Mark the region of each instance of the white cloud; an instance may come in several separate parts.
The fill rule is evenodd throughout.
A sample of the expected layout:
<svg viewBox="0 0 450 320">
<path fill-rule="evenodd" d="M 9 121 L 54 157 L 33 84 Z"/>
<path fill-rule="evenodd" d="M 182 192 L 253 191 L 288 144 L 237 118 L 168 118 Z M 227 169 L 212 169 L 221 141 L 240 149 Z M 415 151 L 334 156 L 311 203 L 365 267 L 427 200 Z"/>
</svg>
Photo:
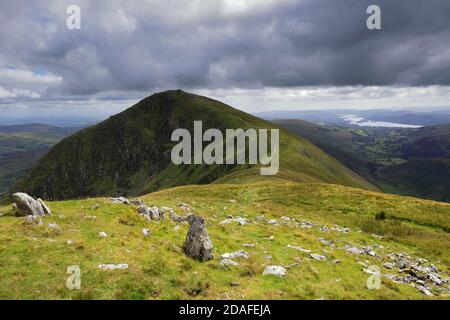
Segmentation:
<svg viewBox="0 0 450 320">
<path fill-rule="evenodd" d="M 5 87 L 0 86 L 0 99 L 5 99 L 26 98 L 38 99 L 42 96 L 38 93 L 30 90 L 24 89 L 13 89 L 9 90 L 4 88 Z"/>
<path fill-rule="evenodd" d="M 9 84 L 13 83 L 16 84 L 56 84 L 62 82 L 63 78 L 59 76 L 54 75 L 50 73 L 46 73 L 42 74 L 32 72 L 27 70 L 11 68 L 0 68 L 0 82 L 4 84 L 6 83 Z"/>
<path fill-rule="evenodd" d="M 274 110 L 338 109 L 349 108 L 362 109 L 385 108 L 419 108 L 424 109 L 434 107 L 450 107 L 449 97 L 450 93 L 450 86 L 436 86 L 408 87 L 374 86 L 358 86 L 328 87 L 318 86 L 287 88 L 236 89 L 200 90 L 195 90 L 196 93 L 217 99 L 248 112 L 256 112 Z"/>
</svg>

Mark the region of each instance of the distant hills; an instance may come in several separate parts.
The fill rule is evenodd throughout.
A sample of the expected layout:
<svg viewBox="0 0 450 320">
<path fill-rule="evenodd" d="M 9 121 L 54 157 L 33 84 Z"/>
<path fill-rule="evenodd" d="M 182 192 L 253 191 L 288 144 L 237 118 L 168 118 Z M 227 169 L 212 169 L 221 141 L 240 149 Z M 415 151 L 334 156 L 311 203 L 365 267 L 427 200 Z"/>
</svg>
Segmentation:
<svg viewBox="0 0 450 320">
<path fill-rule="evenodd" d="M 395 111 L 383 109 L 364 110 L 346 109 L 314 110 L 286 111 L 271 111 L 254 114 L 257 116 L 267 120 L 286 119 L 298 119 L 305 120 L 310 122 L 344 126 L 355 126 L 347 120 L 345 116 L 351 115 L 362 118 L 366 122 L 380 122 L 401 124 L 410 125 L 426 126 L 450 123 L 450 107 L 449 110 L 441 109 L 433 111 L 424 112 L 414 111 Z"/>
<path fill-rule="evenodd" d="M 23 125 L 16 125 L 0 126 L 0 194 L 7 191 L 17 179 L 23 175 L 27 169 L 31 168 L 39 158 L 45 154 L 52 146 L 66 136 L 80 129 L 78 128 L 62 128 L 39 124 L 25 124 Z"/>
<path fill-rule="evenodd" d="M 137 195 L 175 186 L 191 184 L 256 182 L 269 179 L 303 182 L 319 182 L 339 184 L 375 190 L 374 186 L 330 156 L 306 140 L 282 130 L 280 134 L 280 172 L 274 177 L 260 177 L 257 165 L 173 165 L 170 159 L 170 151 L 175 143 L 169 142 L 172 131 L 178 128 L 186 128 L 192 132 L 194 120 L 203 120 L 204 131 L 208 128 L 216 128 L 222 130 L 229 128 L 276 128 L 275 125 L 211 99 L 177 90 L 155 94 L 144 99 L 132 107 L 98 124 L 82 130 L 58 143 L 13 187 L 12 191 L 23 191 L 45 199 L 64 199 L 111 195 Z"/>
<path fill-rule="evenodd" d="M 386 192 L 408 195 L 448 202 L 450 201 L 450 124 L 433 126 L 416 129 L 381 128 L 359 127 L 350 128 L 341 126 L 315 124 L 300 120 L 274 120 L 275 123 L 309 140 L 319 147 L 332 155 Z"/>
</svg>

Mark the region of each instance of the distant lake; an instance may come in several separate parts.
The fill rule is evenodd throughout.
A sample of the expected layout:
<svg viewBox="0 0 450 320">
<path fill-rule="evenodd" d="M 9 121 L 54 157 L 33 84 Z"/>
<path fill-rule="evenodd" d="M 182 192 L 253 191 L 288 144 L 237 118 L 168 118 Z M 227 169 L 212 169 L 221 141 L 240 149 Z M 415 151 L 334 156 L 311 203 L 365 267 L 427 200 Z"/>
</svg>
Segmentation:
<svg viewBox="0 0 450 320">
<path fill-rule="evenodd" d="M 413 125 L 396 123 L 379 121 L 374 121 L 366 120 L 362 117 L 356 116 L 358 115 L 347 114 L 343 114 L 339 117 L 353 125 L 361 126 L 374 127 L 381 127 L 402 128 L 419 128 L 423 127 L 419 125 Z"/>
</svg>

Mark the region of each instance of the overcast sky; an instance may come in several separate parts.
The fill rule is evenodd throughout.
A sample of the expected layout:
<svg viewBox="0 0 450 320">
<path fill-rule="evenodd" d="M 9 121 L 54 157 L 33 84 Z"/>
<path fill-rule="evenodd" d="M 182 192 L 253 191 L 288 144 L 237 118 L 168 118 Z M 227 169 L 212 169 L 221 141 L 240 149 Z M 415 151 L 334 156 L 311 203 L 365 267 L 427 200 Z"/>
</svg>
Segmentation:
<svg viewBox="0 0 450 320">
<path fill-rule="evenodd" d="M 450 1 L 446 0 L 233 0 L 171 0 L 153 1 L 83 0 L 34 1 L 17 0 L 0 2 L 0 117 L 9 117 L 19 114 L 79 115 L 84 114 L 112 114 L 155 92 L 178 88 L 210 96 L 249 112 L 286 109 L 339 108 L 402 108 L 450 106 Z M 367 8 L 371 4 L 378 4 L 382 10 L 382 30 L 368 30 L 366 26 Z M 68 30 L 66 8 L 73 3 L 81 8 L 81 30 Z"/>
</svg>

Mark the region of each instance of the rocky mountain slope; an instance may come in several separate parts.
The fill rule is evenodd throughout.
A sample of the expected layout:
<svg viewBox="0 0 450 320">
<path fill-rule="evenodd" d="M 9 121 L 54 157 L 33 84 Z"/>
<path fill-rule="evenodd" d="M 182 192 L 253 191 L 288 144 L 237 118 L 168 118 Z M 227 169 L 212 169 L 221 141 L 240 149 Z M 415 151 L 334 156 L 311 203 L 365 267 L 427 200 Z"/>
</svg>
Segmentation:
<svg viewBox="0 0 450 320">
<path fill-rule="evenodd" d="M 280 134 L 280 172 L 274 177 L 260 177 L 258 166 L 240 165 L 174 165 L 170 159 L 170 150 L 176 143 L 169 141 L 173 130 L 179 128 L 187 128 L 192 134 L 194 121 L 199 120 L 203 121 L 203 129 L 216 128 L 222 131 L 231 128 L 276 128 L 275 125 L 235 109 L 215 100 L 177 90 L 155 94 L 143 100 L 127 110 L 108 119 L 101 123 L 83 130 L 63 140 L 51 149 L 11 191 L 25 192 L 44 199 L 66 199 L 108 195 L 138 195 L 165 188 L 181 185 L 231 182 L 235 183 L 252 182 L 260 180 L 287 180 L 299 182 L 325 182 L 376 190 L 376 188 L 333 158 L 307 141 L 294 135 L 282 130 Z"/>
</svg>

